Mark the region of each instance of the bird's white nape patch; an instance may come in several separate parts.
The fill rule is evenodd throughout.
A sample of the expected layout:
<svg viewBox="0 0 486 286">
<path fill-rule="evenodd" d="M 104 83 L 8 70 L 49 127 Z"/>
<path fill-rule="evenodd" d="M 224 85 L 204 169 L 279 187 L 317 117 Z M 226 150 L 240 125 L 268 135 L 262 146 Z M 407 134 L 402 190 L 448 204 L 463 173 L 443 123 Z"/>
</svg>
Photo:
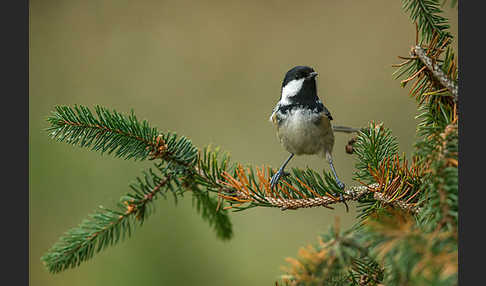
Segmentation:
<svg viewBox="0 0 486 286">
<path fill-rule="evenodd" d="M 282 89 L 282 93 L 280 103 L 283 104 L 290 104 L 289 98 L 295 96 L 301 89 L 305 78 L 300 78 L 302 79 L 295 79 L 286 84 Z"/>
</svg>

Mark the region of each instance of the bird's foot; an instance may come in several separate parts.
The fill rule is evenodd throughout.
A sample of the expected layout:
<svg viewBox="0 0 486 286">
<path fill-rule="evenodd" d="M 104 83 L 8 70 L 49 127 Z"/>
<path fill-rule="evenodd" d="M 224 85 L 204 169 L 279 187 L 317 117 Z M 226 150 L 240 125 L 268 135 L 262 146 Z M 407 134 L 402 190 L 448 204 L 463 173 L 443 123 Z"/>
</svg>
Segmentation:
<svg viewBox="0 0 486 286">
<path fill-rule="evenodd" d="M 339 180 L 338 180 L 336 181 L 338 186 L 340 189 L 344 190 L 345 186 L 346 185 Z"/>
<path fill-rule="evenodd" d="M 349 212 L 349 208 L 345 200 L 344 201 L 343 193 L 340 192 L 339 195 L 339 200 L 344 203 L 344 204 L 346 208 L 346 212 Z M 341 181 L 337 179 L 336 181 L 338 186 L 341 190 L 344 190 L 345 186 Z"/>
<path fill-rule="evenodd" d="M 270 183 L 271 188 L 273 189 L 276 185 L 281 177 L 285 177 L 291 174 L 283 170 L 279 169 L 272 177 Z"/>
</svg>

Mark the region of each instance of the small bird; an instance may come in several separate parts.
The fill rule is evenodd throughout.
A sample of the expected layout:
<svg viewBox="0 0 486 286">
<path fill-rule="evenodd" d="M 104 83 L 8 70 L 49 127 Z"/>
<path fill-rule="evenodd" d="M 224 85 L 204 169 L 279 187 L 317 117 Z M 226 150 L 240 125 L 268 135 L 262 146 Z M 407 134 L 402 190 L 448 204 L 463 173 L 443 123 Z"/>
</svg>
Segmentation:
<svg viewBox="0 0 486 286">
<path fill-rule="evenodd" d="M 281 177 L 287 174 L 284 170 L 289 161 L 296 155 L 309 154 L 307 155 L 320 154 L 326 157 L 339 188 L 344 189 L 344 185 L 339 179 L 333 165 L 332 152 L 334 144 L 334 135 L 330 120 L 333 119 L 330 112 L 324 105 L 317 95 L 316 80 L 317 73 L 313 68 L 306 66 L 296 66 L 289 70 L 284 77 L 281 89 L 281 96 L 279 101 L 274 108 L 269 120 L 275 125 L 280 142 L 290 155 L 271 179 L 271 188 L 274 188 Z"/>
</svg>

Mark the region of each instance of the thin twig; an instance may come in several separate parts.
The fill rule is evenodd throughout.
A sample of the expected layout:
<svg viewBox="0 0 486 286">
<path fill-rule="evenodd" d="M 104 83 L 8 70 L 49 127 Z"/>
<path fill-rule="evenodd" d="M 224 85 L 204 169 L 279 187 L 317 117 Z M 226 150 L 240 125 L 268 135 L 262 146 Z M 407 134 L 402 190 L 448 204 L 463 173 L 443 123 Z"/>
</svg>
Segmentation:
<svg viewBox="0 0 486 286">
<path fill-rule="evenodd" d="M 454 101 L 457 102 L 458 100 L 458 87 L 455 82 L 450 79 L 442 70 L 437 63 L 434 62 L 431 58 L 427 56 L 425 50 L 418 45 L 412 48 L 412 54 L 418 57 L 421 61 L 438 81 L 451 92 L 454 97 Z"/>
<path fill-rule="evenodd" d="M 352 133 L 356 133 L 360 131 L 360 129 L 359 128 L 355 128 L 344 126 L 332 126 L 333 131 L 335 132 Z"/>
<path fill-rule="evenodd" d="M 336 199 L 326 196 L 319 196 L 312 198 L 295 199 L 279 198 L 268 196 L 266 196 L 262 199 L 267 203 L 282 210 L 293 210 L 301 208 L 324 207 L 329 207 L 329 205 L 347 201 L 356 201 L 365 195 L 371 193 L 375 193 L 374 197 L 376 199 L 404 210 L 416 214 L 420 210 L 412 204 L 396 200 L 390 203 L 382 194 L 378 195 L 375 191 L 379 186 L 378 182 L 367 186 L 354 186 L 344 191 L 342 199 Z M 240 200 L 246 202 L 254 201 L 254 198 L 246 193 L 240 191 L 236 191 L 235 196 Z M 228 200 L 234 200 L 233 198 L 226 196 L 222 197 Z"/>
<path fill-rule="evenodd" d="M 374 199 L 375 199 L 382 202 L 386 204 L 390 204 L 403 210 L 405 210 L 412 213 L 417 214 L 419 213 L 420 209 L 415 206 L 415 204 L 403 202 L 404 201 L 395 200 L 391 200 L 387 198 L 384 194 L 379 192 L 375 192 L 374 195 Z"/>
</svg>

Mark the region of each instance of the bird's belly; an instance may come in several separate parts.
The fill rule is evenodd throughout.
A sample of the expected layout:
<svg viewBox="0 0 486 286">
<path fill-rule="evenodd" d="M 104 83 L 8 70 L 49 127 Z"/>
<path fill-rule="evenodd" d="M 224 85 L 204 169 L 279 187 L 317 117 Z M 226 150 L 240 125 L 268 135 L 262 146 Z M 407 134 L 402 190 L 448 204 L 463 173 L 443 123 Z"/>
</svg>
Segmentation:
<svg viewBox="0 0 486 286">
<path fill-rule="evenodd" d="M 311 113 L 304 111 L 297 111 L 289 114 L 280 124 L 278 130 L 278 136 L 285 149 L 291 153 L 298 155 L 324 153 L 327 151 L 332 152 L 334 142 L 334 138 L 329 119 L 321 114 Z"/>
</svg>

